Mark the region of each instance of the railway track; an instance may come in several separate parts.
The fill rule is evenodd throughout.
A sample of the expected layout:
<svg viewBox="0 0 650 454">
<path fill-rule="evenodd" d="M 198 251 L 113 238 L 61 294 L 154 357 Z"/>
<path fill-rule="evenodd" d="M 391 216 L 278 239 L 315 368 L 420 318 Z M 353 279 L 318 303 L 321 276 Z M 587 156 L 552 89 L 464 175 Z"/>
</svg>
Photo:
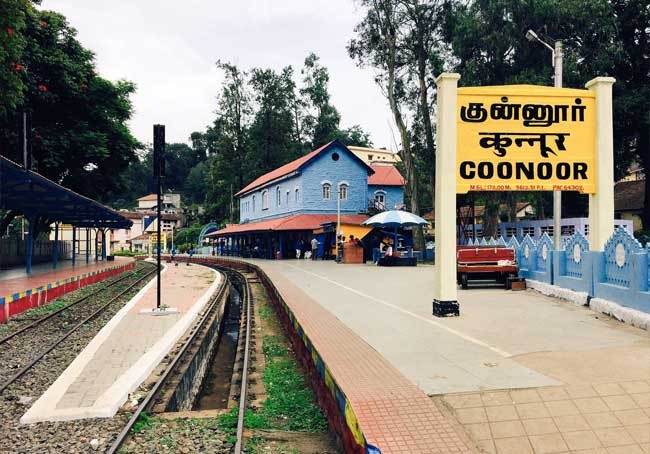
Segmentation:
<svg viewBox="0 0 650 454">
<path fill-rule="evenodd" d="M 143 281 L 154 274 L 156 268 L 153 267 L 140 277 L 135 271 L 56 311 L 32 322 L 11 333 L 0 340 L 0 363 L 2 367 L 0 371 L 0 394 L 28 372 L 49 353 L 81 328 L 99 316 L 113 304 Z M 136 280 L 120 291 L 107 302 L 96 304 L 91 304 L 79 306 L 80 303 L 89 301 L 116 285 L 134 278 L 135 276 Z M 47 345 L 34 355 L 31 349 L 27 347 L 34 336 L 35 329 L 39 332 L 38 343 Z M 71 307 L 79 310 L 69 317 Z"/>
<path fill-rule="evenodd" d="M 235 454 L 241 454 L 243 447 L 244 414 L 247 407 L 248 374 L 250 355 L 252 308 L 252 294 L 249 283 L 249 279 L 254 280 L 258 277 L 250 278 L 245 275 L 254 271 L 245 264 L 235 262 L 228 267 L 213 264 L 207 265 L 222 272 L 225 277 L 216 295 L 210 302 L 210 306 L 203 314 L 201 318 L 195 325 L 190 335 L 183 344 L 152 387 L 106 453 L 111 454 L 117 453 L 126 441 L 132 428 L 143 413 L 150 412 L 156 404 L 164 390 L 167 383 L 171 381 L 177 369 L 186 360 L 185 355 L 191 348 L 195 340 L 214 312 L 218 310 L 219 302 L 232 281 L 239 281 L 242 293 L 242 319 L 245 324 L 244 355 L 242 370 L 242 378 L 240 391 L 236 438 L 234 450 Z"/>
</svg>

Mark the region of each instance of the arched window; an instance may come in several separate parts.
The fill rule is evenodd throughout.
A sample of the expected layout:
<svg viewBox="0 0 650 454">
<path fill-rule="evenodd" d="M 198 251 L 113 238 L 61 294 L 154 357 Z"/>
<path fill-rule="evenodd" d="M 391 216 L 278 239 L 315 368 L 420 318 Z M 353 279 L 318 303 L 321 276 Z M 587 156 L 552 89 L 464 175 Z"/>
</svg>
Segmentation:
<svg viewBox="0 0 650 454">
<path fill-rule="evenodd" d="M 296 188 L 295 191 L 295 203 L 298 204 L 299 202 L 299 188 Z"/>
<path fill-rule="evenodd" d="M 383 204 L 385 203 L 385 198 L 386 194 L 385 191 L 379 190 L 377 191 L 375 191 L 374 196 L 376 202 Z"/>
<path fill-rule="evenodd" d="M 339 186 L 339 196 L 340 200 L 347 200 L 348 198 L 348 184 L 346 183 L 340 183 Z"/>
<path fill-rule="evenodd" d="M 330 200 L 331 192 L 331 184 L 327 183 L 324 183 L 322 186 L 322 196 L 323 200 Z"/>
<path fill-rule="evenodd" d="M 269 208 L 269 199 L 268 190 L 266 190 L 262 192 L 262 210 L 268 210 Z"/>
<path fill-rule="evenodd" d="M 279 185 L 276 189 L 276 200 L 277 206 L 281 206 L 281 191 Z"/>
</svg>

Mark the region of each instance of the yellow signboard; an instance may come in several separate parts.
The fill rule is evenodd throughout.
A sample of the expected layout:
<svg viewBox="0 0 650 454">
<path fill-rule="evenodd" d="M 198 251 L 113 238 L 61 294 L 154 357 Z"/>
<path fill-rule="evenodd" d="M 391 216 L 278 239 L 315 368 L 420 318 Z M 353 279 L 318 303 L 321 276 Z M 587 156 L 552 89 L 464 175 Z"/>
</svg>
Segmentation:
<svg viewBox="0 0 650 454">
<path fill-rule="evenodd" d="M 589 90 L 568 89 L 536 86 L 514 85 L 510 86 L 468 87 L 458 89 L 456 175 L 458 194 L 470 191 L 504 191 L 573 190 L 585 193 L 595 193 L 596 183 L 595 133 L 595 94 Z"/>
</svg>

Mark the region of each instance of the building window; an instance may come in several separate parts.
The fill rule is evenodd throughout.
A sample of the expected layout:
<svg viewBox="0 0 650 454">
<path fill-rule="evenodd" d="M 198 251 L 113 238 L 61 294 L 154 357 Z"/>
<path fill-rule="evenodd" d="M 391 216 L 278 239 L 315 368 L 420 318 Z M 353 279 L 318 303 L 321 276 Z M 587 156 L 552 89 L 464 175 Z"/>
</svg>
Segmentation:
<svg viewBox="0 0 650 454">
<path fill-rule="evenodd" d="M 299 202 L 299 190 L 297 187 L 295 190 L 295 203 L 298 204 Z"/>
<path fill-rule="evenodd" d="M 340 200 L 347 200 L 348 198 L 348 186 L 346 183 L 343 183 L 339 184 L 339 196 Z"/>
<path fill-rule="evenodd" d="M 276 196 L 277 206 L 281 206 L 281 191 L 279 185 L 276 189 Z"/>
<path fill-rule="evenodd" d="M 534 236 L 535 232 L 535 228 L 533 227 L 523 227 L 522 230 L 522 235 L 524 236 L 529 235 L 532 237 Z"/>
<path fill-rule="evenodd" d="M 330 200 L 331 190 L 331 184 L 328 183 L 324 183 L 322 186 L 322 196 L 323 200 Z"/>
<path fill-rule="evenodd" d="M 564 225 L 562 226 L 561 227 L 561 234 L 564 236 L 570 236 L 575 234 L 575 225 Z"/>
<path fill-rule="evenodd" d="M 506 237 L 510 238 L 511 237 L 515 237 L 517 234 L 517 228 L 515 227 L 506 227 Z"/>
<path fill-rule="evenodd" d="M 286 191 L 286 204 L 288 207 L 290 200 L 290 191 Z"/>
<path fill-rule="evenodd" d="M 269 199 L 268 190 L 266 190 L 262 192 L 262 210 L 268 210 L 269 208 Z"/>
<path fill-rule="evenodd" d="M 375 194 L 375 201 L 383 205 L 385 202 L 385 192 L 383 191 L 376 191 Z"/>
<path fill-rule="evenodd" d="M 370 154 L 368 156 L 368 161 L 372 161 L 373 160 L 373 156 L 374 155 Z"/>
<path fill-rule="evenodd" d="M 254 195 L 252 198 L 252 211 L 254 212 L 256 208 L 255 197 Z"/>
</svg>

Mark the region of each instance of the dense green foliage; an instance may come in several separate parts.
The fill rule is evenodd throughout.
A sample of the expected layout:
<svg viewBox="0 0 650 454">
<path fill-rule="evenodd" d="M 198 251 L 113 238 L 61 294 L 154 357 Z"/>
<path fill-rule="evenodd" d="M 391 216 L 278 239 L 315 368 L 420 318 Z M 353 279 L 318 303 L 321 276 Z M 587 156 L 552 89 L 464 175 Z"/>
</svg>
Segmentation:
<svg viewBox="0 0 650 454">
<path fill-rule="evenodd" d="M 135 151 L 139 144 L 130 133 L 126 124 L 132 113 L 130 97 L 136 89 L 132 83 L 125 81 L 111 82 L 97 75 L 93 53 L 76 40 L 76 30 L 70 26 L 63 15 L 54 12 L 35 9 L 30 3 L 17 0 L 10 0 L 0 5 L 0 21 L 5 27 L 0 34 L 0 78 L 3 82 L 0 115 L 0 154 L 18 160 L 18 135 L 17 120 L 23 110 L 31 114 L 31 129 L 28 133 L 33 157 L 35 170 L 47 177 L 87 196 L 102 200 L 110 199 L 121 190 L 119 175 L 135 157 Z"/>
<path fill-rule="evenodd" d="M 516 0 L 396 0 L 362 0 L 361 4 L 366 13 L 356 28 L 356 35 L 348 47 L 349 55 L 361 65 L 373 67 L 379 74 L 377 81 L 386 93 L 400 134 L 407 187 L 407 195 L 412 209 L 426 211 L 433 201 L 433 168 L 435 151 L 429 131 L 436 93 L 434 79 L 443 70 L 460 72 L 460 85 L 494 85 L 527 83 L 551 86 L 553 73 L 551 53 L 538 43 L 531 43 L 525 37 L 526 31 L 533 28 L 547 43 L 562 39 L 565 49 L 563 86 L 582 88 L 586 82 L 596 76 L 609 75 L 617 79 L 614 89 L 614 119 L 616 175 L 621 176 L 632 161 L 640 161 L 646 169 L 650 168 L 650 13 L 648 0 L 550 0 L 527 2 Z M 538 215 L 550 212 L 549 193 L 505 195 L 496 193 L 477 194 L 479 203 L 486 203 L 488 216 L 495 220 L 499 203 L 515 204 L 519 199 L 536 203 Z M 566 215 L 584 215 L 586 197 L 567 192 L 565 205 L 574 209 Z M 650 187 L 646 192 L 646 222 L 650 225 Z"/>
</svg>

